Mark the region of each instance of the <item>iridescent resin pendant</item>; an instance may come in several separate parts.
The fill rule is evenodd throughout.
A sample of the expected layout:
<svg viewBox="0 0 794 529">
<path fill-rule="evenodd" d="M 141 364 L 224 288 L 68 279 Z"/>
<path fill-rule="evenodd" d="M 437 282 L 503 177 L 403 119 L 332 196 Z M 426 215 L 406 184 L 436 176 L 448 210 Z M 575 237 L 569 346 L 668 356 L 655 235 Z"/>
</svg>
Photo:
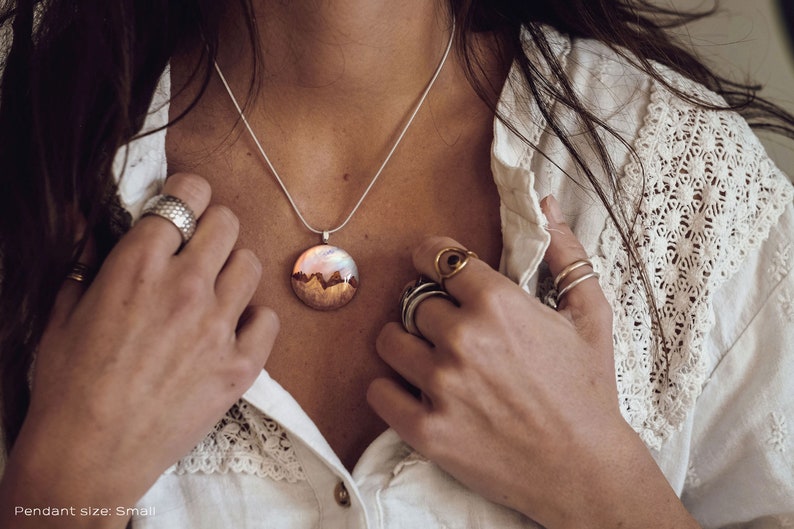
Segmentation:
<svg viewBox="0 0 794 529">
<path fill-rule="evenodd" d="M 291 282 L 296 295 L 309 307 L 319 310 L 333 310 L 344 306 L 353 298 L 357 290 L 359 282 L 357 267 L 350 255 L 340 248 L 327 245 L 329 235 L 344 228 L 358 210 L 393 155 L 422 106 L 443 68 L 452 48 L 455 34 L 455 25 L 454 21 L 444 53 L 434 73 L 418 100 L 403 127 L 399 131 L 388 153 L 355 205 L 342 223 L 334 228 L 321 231 L 309 224 L 301 213 L 286 186 L 250 125 L 217 62 L 214 63 L 215 69 L 251 139 L 258 149 L 268 169 L 280 187 L 298 218 L 309 231 L 322 235 L 322 244 L 308 249 L 297 260 L 293 269 Z"/>
<path fill-rule="evenodd" d="M 358 288 L 359 280 L 357 267 L 351 256 L 345 251 L 340 248 L 326 244 L 319 244 L 304 251 L 296 261 L 293 268 L 291 281 L 294 292 L 301 301 L 310 307 L 317 310 L 334 310 L 342 307 L 352 300 Z"/>
</svg>

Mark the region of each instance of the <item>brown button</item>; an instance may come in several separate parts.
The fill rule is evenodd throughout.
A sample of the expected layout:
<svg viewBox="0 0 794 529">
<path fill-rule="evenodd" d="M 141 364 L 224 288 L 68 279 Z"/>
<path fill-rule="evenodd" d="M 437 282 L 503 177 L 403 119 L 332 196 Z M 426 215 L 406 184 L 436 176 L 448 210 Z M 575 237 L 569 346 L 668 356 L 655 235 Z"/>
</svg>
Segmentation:
<svg viewBox="0 0 794 529">
<path fill-rule="evenodd" d="M 337 504 L 343 507 L 350 507 L 351 503 L 350 496 L 346 488 L 344 483 L 340 480 L 335 487 L 334 492 L 334 497 Z"/>
</svg>

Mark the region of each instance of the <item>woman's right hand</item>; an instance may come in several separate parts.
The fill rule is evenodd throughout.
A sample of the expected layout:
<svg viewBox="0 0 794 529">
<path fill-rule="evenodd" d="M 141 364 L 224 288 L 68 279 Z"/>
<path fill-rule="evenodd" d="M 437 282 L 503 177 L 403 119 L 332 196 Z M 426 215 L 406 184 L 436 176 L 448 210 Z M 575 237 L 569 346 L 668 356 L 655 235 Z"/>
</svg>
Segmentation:
<svg viewBox="0 0 794 529">
<path fill-rule="evenodd" d="M 130 506 L 138 500 L 163 471 L 191 449 L 255 380 L 270 353 L 280 323 L 272 310 L 249 305 L 261 275 L 261 265 L 251 250 L 233 250 L 240 223 L 228 208 L 210 205 L 210 184 L 196 175 L 176 174 L 167 180 L 162 192 L 183 199 L 200 219 L 193 239 L 177 254 L 182 235 L 169 221 L 152 215 L 141 219 L 111 252 L 90 287 L 68 280 L 59 294 L 38 350 L 29 412 L 8 463 L 0 493 L 3 508 L 48 506 L 75 507 Z M 13 526 L 24 520 L 15 516 Z M 65 520 L 52 520 L 62 526 Z"/>
</svg>

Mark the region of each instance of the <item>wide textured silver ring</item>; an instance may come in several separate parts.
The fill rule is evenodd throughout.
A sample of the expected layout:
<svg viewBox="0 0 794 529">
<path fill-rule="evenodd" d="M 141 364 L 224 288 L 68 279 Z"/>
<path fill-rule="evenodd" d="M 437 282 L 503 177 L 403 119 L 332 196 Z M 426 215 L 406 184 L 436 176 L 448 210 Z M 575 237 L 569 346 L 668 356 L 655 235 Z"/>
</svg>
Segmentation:
<svg viewBox="0 0 794 529">
<path fill-rule="evenodd" d="M 141 217 L 155 215 L 163 218 L 171 222 L 179 231 L 182 237 L 182 245 L 186 245 L 193 236 L 197 227 L 197 223 L 195 215 L 191 208 L 184 202 L 180 199 L 171 195 L 164 195 L 160 194 L 155 196 L 148 200 L 144 206 Z"/>
<path fill-rule="evenodd" d="M 438 283 L 420 277 L 414 284 L 407 287 L 403 292 L 400 301 L 401 321 L 404 329 L 409 333 L 419 337 L 425 338 L 419 330 L 414 320 L 415 313 L 420 304 L 427 299 L 434 296 L 442 297 L 454 303 L 456 303 L 453 297 Z"/>
</svg>

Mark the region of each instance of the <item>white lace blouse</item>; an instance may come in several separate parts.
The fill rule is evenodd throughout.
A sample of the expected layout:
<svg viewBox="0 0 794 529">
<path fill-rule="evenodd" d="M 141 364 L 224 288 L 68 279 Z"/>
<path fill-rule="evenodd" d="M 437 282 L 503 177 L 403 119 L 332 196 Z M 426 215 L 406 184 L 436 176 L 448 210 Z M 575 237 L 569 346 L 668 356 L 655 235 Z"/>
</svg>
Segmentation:
<svg viewBox="0 0 794 529">
<path fill-rule="evenodd" d="M 600 282 L 614 308 L 615 360 L 620 401 L 625 418 L 641 436 L 682 501 L 704 527 L 794 527 L 794 336 L 794 212 L 791 183 L 772 163 L 744 121 L 735 114 L 702 110 L 675 97 L 660 83 L 641 73 L 600 43 L 554 37 L 576 92 L 635 148 L 636 159 L 608 135 L 604 139 L 616 155 L 619 179 L 633 199 L 641 199 L 635 235 L 652 281 L 670 353 L 666 361 L 654 356 L 647 296 L 602 205 L 563 173 L 577 174 L 575 166 L 558 139 L 544 129 L 544 123 L 514 70 L 498 106 L 546 156 L 539 155 L 499 121 L 495 121 L 491 169 L 500 194 L 503 243 L 501 271 L 534 295 L 542 292 L 546 284 L 541 259 L 548 242 L 538 198 L 553 191 L 601 275 Z M 375 440 L 349 474 L 297 401 L 263 371 L 252 387 L 193 451 L 167 471 L 140 501 L 141 515 L 133 518 L 133 527 L 144 529 L 213 528 L 496 528 L 505 529 L 537 527 L 531 520 L 477 496 L 407 446 L 391 429 Z M 122 201 L 135 218 L 144 200 L 156 192 L 166 176 L 165 132 L 132 143 L 121 189 Z M 170 79 L 166 70 L 146 126 L 154 128 L 167 120 Z M 669 84 L 712 101 L 716 96 L 676 74 L 663 71 Z M 571 130 L 573 142 L 585 141 Z"/>
</svg>

